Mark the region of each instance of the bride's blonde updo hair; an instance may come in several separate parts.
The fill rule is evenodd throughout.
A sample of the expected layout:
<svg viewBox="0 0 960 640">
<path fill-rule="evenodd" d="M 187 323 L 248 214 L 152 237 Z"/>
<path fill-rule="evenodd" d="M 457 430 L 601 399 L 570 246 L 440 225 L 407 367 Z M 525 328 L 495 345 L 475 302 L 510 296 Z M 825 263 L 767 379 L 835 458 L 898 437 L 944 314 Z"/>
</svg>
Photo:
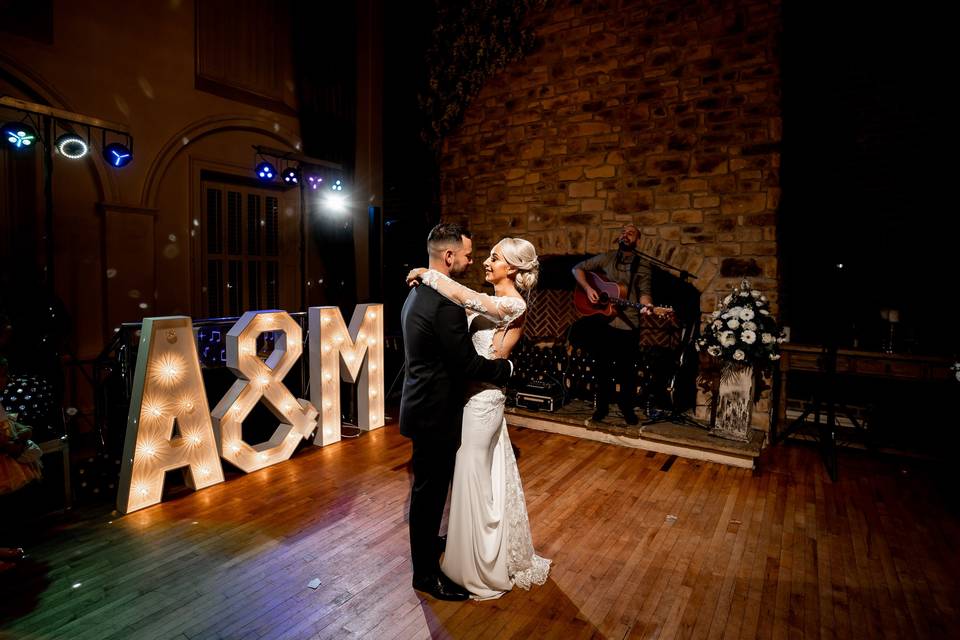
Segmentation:
<svg viewBox="0 0 960 640">
<path fill-rule="evenodd" d="M 531 242 L 521 238 L 504 238 L 497 244 L 505 261 L 518 269 L 515 279 L 515 284 L 520 291 L 531 291 L 538 281 L 539 264 L 535 248 Z"/>
</svg>

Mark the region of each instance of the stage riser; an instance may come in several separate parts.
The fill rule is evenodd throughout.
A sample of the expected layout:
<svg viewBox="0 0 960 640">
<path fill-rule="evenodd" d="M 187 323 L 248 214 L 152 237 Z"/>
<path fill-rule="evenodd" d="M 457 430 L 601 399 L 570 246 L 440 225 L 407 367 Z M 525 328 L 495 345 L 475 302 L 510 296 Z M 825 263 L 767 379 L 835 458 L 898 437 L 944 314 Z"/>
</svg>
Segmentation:
<svg viewBox="0 0 960 640">
<path fill-rule="evenodd" d="M 740 456 L 720 451 L 698 448 L 646 437 L 638 431 L 636 436 L 618 435 L 589 428 L 516 414 L 507 414 L 508 425 L 522 427 L 581 438 L 621 446 L 642 449 L 692 459 L 707 461 L 742 468 L 755 469 L 756 456 Z"/>
</svg>

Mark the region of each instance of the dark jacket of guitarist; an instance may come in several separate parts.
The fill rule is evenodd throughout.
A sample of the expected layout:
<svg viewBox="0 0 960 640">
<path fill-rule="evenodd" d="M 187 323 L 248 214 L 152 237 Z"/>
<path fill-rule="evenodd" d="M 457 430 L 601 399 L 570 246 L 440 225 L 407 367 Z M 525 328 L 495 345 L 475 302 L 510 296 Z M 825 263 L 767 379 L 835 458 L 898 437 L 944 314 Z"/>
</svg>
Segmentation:
<svg viewBox="0 0 960 640">
<path fill-rule="evenodd" d="M 595 409 L 592 419 L 599 422 L 606 417 L 612 390 L 609 380 L 612 373 L 610 362 L 616 360 L 618 364 L 616 374 L 621 381 L 618 401 L 624 421 L 633 426 L 639 422 L 633 410 L 636 403 L 635 385 L 627 380 L 637 381 L 634 365 L 638 352 L 639 309 L 625 305 L 617 309 L 616 314 L 600 335 L 595 336 L 596 372 L 598 382 Z M 651 290 L 652 273 L 648 262 L 639 258 L 635 252 L 639 237 L 639 229 L 631 223 L 623 227 L 619 240 L 619 249 L 589 258 L 575 265 L 572 270 L 575 279 L 584 290 L 590 302 L 596 304 L 600 302 L 600 295 L 589 283 L 584 272 L 603 272 L 606 278 L 623 286 L 626 290 L 624 297 L 627 301 L 653 305 Z"/>
<path fill-rule="evenodd" d="M 585 276 L 585 272 L 603 272 L 607 279 L 625 287 L 627 300 L 647 305 L 653 305 L 651 290 L 651 270 L 648 262 L 639 258 L 635 252 L 639 237 L 639 230 L 633 224 L 628 224 L 623 227 L 619 240 L 619 249 L 597 255 L 582 261 L 573 267 L 572 272 L 577 282 L 584 290 L 591 303 L 598 303 L 598 294 L 590 285 Z M 639 328 L 639 310 L 633 307 L 622 307 L 609 323 L 611 327 L 623 330 L 634 330 Z"/>
</svg>

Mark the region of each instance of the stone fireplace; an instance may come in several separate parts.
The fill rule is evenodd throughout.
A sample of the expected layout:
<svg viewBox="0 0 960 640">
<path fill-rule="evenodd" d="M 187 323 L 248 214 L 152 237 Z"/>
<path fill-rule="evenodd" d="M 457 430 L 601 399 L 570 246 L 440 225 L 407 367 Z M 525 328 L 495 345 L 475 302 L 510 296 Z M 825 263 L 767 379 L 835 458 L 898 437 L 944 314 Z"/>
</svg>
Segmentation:
<svg viewBox="0 0 960 640">
<path fill-rule="evenodd" d="M 441 164 L 443 219 L 467 222 L 481 253 L 501 236 L 520 236 L 532 241 L 542 255 L 596 253 L 612 249 L 621 225 L 630 221 L 642 228 L 641 250 L 694 274 L 702 314 L 712 312 L 720 299 L 745 276 L 770 297 L 775 313 L 778 290 L 777 221 L 781 127 L 778 45 L 781 17 L 779 2 L 690 3 L 667 0 L 663 2 L 558 2 L 532 18 L 540 45 L 522 61 L 512 65 L 487 84 L 468 109 L 462 126 L 445 140 Z M 755 426 L 766 427 L 766 398 L 756 407 Z M 473 275 L 475 285 L 481 282 L 479 263 Z"/>
</svg>

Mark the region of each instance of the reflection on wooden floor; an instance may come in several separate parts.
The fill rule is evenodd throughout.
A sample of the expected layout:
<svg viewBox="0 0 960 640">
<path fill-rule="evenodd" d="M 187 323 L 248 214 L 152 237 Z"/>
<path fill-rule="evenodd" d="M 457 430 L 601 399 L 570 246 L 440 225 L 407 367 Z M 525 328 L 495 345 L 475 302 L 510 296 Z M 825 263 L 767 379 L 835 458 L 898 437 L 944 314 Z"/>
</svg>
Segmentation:
<svg viewBox="0 0 960 640">
<path fill-rule="evenodd" d="M 871 460 L 861 456 L 842 457 L 840 482 L 830 484 L 814 449 L 794 445 L 765 451 L 760 473 L 527 429 L 511 429 L 524 480 L 537 550 L 556 562 L 548 584 L 528 592 L 518 590 L 490 603 L 445 603 L 419 597 L 412 589 L 406 522 L 409 444 L 392 426 L 324 449 L 304 448 L 290 461 L 115 520 L 108 512 L 77 513 L 77 520 L 32 549 L 35 565 L 2 577 L 0 637 L 93 639 L 168 638 L 510 638 L 585 638 L 950 637 L 960 628 L 960 519 L 943 504 L 921 463 Z M 315 591 L 306 585 L 316 577 L 322 583 Z"/>
</svg>

